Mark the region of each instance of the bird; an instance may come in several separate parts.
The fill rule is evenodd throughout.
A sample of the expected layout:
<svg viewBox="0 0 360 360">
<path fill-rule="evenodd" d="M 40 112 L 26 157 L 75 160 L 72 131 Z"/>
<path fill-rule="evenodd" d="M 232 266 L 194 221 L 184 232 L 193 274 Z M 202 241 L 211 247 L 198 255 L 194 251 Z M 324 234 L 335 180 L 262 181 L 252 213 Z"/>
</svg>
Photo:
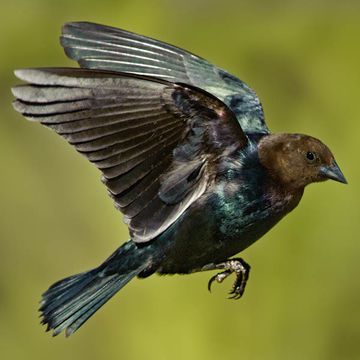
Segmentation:
<svg viewBox="0 0 360 360">
<path fill-rule="evenodd" d="M 343 183 L 347 182 L 329 148 L 321 141 L 311 136 L 295 133 L 272 133 L 267 126 L 262 106 L 255 92 L 241 80 L 202 58 L 172 45 L 118 28 L 87 22 L 70 22 L 63 26 L 60 41 L 67 56 L 79 64 L 79 68 L 32 68 L 15 70 L 16 77 L 24 82 L 13 87 L 13 107 L 27 119 L 40 123 L 56 132 L 101 171 L 103 182 L 128 228 L 130 238 L 97 267 L 54 283 L 42 296 L 40 311 L 43 323 L 54 336 L 64 331 L 66 336 L 73 334 L 102 306 L 133 278 L 146 278 L 153 274 L 189 274 L 202 271 L 217 271 L 208 281 L 208 289 L 232 275 L 236 278 L 230 291 L 230 298 L 238 299 L 243 295 L 250 271 L 250 265 L 237 255 L 260 238 L 298 205 L 308 184 L 330 179 Z"/>
</svg>

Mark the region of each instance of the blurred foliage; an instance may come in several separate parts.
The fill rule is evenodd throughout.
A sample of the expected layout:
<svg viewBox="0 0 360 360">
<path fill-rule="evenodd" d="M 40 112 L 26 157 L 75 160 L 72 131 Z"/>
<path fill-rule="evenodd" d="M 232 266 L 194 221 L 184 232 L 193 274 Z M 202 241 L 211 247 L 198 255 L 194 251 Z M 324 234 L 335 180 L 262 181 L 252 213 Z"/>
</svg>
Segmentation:
<svg viewBox="0 0 360 360">
<path fill-rule="evenodd" d="M 360 3 L 356 1 L 225 1 L 185 0 L 181 1 L 111 0 L 98 1 L 2 0 L 0 17 L 0 147 L 1 180 L 0 255 L 0 348 L 3 359 L 160 359 L 333 359 L 360 359 L 360 293 L 359 270 L 360 194 L 359 141 L 360 121 L 359 99 L 360 69 Z M 239 76 L 255 89 L 263 102 L 269 127 L 275 131 L 307 133 L 320 138 L 333 150 L 350 185 L 345 186 L 332 182 L 309 187 L 299 208 L 242 255 L 253 267 L 245 298 L 237 302 L 224 299 L 231 282 L 215 287 L 211 295 L 205 290 L 210 273 L 185 276 L 153 277 L 132 282 L 75 335 L 69 339 L 50 337 L 38 323 L 37 312 L 39 295 L 55 280 L 97 265 L 128 237 L 127 231 L 100 181 L 98 172 L 56 135 L 41 126 L 27 122 L 12 110 L 10 88 L 17 81 L 11 72 L 15 68 L 41 66 L 75 66 L 64 55 L 58 41 L 61 24 L 74 20 L 87 20 L 121 27 L 163 40 L 191 50 Z"/>
</svg>

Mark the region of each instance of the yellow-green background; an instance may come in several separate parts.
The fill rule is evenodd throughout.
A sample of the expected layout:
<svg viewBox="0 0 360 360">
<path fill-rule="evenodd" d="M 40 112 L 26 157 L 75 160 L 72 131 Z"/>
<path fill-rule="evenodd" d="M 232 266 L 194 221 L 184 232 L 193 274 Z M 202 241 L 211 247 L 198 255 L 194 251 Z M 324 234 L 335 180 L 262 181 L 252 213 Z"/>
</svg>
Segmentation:
<svg viewBox="0 0 360 360">
<path fill-rule="evenodd" d="M 0 242 L 0 355 L 2 359 L 107 359 L 165 359 L 281 359 L 360 359 L 360 212 L 359 196 L 360 116 L 360 7 L 358 1 L 230 1 L 178 0 L 174 1 L 120 0 L 96 1 L 2 0 L 0 12 Z M 215 286 L 212 294 L 207 293 L 206 286 L 210 273 L 189 276 L 153 277 L 132 282 L 71 338 L 52 338 L 39 324 L 37 309 L 40 294 L 54 281 L 97 265 L 127 238 L 127 231 L 100 181 L 98 172 L 55 134 L 37 124 L 29 123 L 12 110 L 10 89 L 17 81 L 11 73 L 14 68 L 42 66 L 76 66 L 66 59 L 58 42 L 60 27 L 64 22 L 77 20 L 94 21 L 124 28 L 167 41 L 195 52 L 242 78 L 256 90 L 263 103 L 269 127 L 274 131 L 303 132 L 321 138 L 333 151 L 349 182 L 348 187 L 332 182 L 309 186 L 299 208 L 242 255 L 252 266 L 251 278 L 244 298 L 239 301 L 225 300 L 231 281 Z"/>
</svg>

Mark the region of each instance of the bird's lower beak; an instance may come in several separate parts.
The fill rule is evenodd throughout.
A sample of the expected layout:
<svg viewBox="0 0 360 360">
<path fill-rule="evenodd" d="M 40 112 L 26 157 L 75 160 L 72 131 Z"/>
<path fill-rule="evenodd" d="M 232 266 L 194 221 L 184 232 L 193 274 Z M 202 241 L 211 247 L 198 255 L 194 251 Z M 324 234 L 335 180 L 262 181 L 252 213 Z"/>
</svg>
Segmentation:
<svg viewBox="0 0 360 360">
<path fill-rule="evenodd" d="M 320 168 L 320 171 L 321 175 L 328 179 L 331 179 L 342 183 L 347 184 L 347 180 L 346 180 L 337 163 L 334 161 L 332 165 L 328 166 L 324 166 Z"/>
</svg>

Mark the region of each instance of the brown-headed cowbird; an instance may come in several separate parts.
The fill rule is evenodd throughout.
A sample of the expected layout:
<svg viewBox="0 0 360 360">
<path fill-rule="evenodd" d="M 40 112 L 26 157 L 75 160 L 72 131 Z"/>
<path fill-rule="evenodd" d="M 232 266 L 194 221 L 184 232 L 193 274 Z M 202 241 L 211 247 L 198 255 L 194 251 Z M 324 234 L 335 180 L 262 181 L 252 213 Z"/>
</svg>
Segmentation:
<svg viewBox="0 0 360 360">
<path fill-rule="evenodd" d="M 90 23 L 67 23 L 63 28 L 61 43 L 67 55 L 78 62 L 82 68 L 50 68 L 17 70 L 15 76 L 28 83 L 12 88 L 15 96 L 14 108 L 28 119 L 38 121 L 58 133 L 101 170 L 104 182 L 118 210 L 122 212 L 129 229 L 131 239 L 119 248 L 98 268 L 58 281 L 44 293 L 41 308 L 44 323 L 57 334 L 66 329 L 67 336 L 75 331 L 109 299 L 134 277 L 146 277 L 154 273 L 167 274 L 179 273 L 183 274 L 207 270 L 222 270 L 209 280 L 209 289 L 213 281 L 221 282 L 233 272 L 237 277 L 230 294 L 236 299 L 243 295 L 250 268 L 243 259 L 230 257 L 245 249 L 262 236 L 299 203 L 307 184 L 331 179 L 347 183 L 328 147 L 314 137 L 298 134 L 271 134 L 265 123 L 262 107 L 256 94 L 242 81 L 203 59 L 170 45 L 122 30 Z"/>
</svg>

